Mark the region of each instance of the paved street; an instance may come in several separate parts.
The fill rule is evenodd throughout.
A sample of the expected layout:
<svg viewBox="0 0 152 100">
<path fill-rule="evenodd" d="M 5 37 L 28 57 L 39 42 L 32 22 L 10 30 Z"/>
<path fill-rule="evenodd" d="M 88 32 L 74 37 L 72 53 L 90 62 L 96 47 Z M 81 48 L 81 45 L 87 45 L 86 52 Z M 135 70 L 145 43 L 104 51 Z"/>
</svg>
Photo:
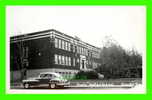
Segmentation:
<svg viewBox="0 0 152 100">
<path fill-rule="evenodd" d="M 141 79 L 114 79 L 110 80 L 72 80 L 70 81 L 70 85 L 63 88 L 55 88 L 58 89 L 112 89 L 110 88 L 128 89 L 134 87 L 138 84 L 141 84 Z M 11 89 L 24 89 L 22 83 L 12 83 L 11 85 Z M 51 89 L 46 85 L 42 86 L 33 86 L 29 89 Z"/>
<path fill-rule="evenodd" d="M 78 85 L 77 87 L 71 87 L 72 86 L 64 87 L 64 88 L 61 88 L 59 87 L 59 88 L 55 88 L 55 89 L 63 90 L 64 89 L 64 90 L 73 90 L 74 89 L 74 90 L 80 90 L 80 89 L 89 89 L 90 90 L 90 89 L 93 90 L 93 89 L 104 89 L 104 90 L 107 89 L 108 90 L 108 89 L 130 89 L 131 87 L 79 87 Z M 49 89 L 51 90 L 50 88 L 48 88 L 47 86 L 39 87 L 38 86 L 37 87 L 31 87 L 30 89 L 26 89 L 26 90 L 33 90 L 33 89 L 35 90 L 38 89 L 38 90 L 49 90 Z M 11 89 L 18 89 L 19 91 L 20 89 L 24 89 L 23 86 L 12 86 Z M 52 90 L 53 90 L 53 89 Z"/>
</svg>

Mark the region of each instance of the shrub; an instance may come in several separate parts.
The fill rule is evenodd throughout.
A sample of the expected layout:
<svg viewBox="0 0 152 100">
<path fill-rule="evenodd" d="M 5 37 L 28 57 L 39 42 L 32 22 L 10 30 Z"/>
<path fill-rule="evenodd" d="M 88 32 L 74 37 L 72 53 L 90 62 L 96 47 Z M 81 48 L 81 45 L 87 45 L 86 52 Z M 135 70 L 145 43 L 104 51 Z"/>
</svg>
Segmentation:
<svg viewBox="0 0 152 100">
<path fill-rule="evenodd" d="M 82 80 L 87 79 L 98 79 L 98 73 L 94 71 L 81 71 L 76 74 L 76 79 L 84 79 Z"/>
</svg>

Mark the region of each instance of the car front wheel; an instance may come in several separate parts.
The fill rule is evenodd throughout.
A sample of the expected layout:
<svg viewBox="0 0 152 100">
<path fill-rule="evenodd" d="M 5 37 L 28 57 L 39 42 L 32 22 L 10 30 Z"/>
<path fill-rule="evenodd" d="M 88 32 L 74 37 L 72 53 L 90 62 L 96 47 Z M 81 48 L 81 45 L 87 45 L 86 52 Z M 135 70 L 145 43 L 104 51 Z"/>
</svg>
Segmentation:
<svg viewBox="0 0 152 100">
<path fill-rule="evenodd" d="M 54 83 L 52 83 L 48 86 L 53 89 L 56 88 L 56 84 Z"/>
<path fill-rule="evenodd" d="M 24 86 L 25 90 L 26 89 L 30 88 L 30 84 L 29 83 L 25 83 Z"/>
</svg>

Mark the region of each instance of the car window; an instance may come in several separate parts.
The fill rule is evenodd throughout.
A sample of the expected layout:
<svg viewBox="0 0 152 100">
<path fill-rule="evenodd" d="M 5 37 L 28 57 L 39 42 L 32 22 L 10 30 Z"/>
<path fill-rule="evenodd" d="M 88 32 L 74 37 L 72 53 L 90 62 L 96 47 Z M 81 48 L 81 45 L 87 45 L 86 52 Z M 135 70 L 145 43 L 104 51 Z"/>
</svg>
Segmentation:
<svg viewBox="0 0 152 100">
<path fill-rule="evenodd" d="M 41 73 L 40 78 L 46 78 L 44 79 L 48 78 L 52 78 L 52 75 L 50 74 L 42 74 Z"/>
<path fill-rule="evenodd" d="M 45 77 L 45 74 L 41 74 L 40 77 L 41 78 Z"/>
<path fill-rule="evenodd" d="M 53 75 L 52 74 L 52 78 L 57 78 L 57 76 Z"/>
</svg>

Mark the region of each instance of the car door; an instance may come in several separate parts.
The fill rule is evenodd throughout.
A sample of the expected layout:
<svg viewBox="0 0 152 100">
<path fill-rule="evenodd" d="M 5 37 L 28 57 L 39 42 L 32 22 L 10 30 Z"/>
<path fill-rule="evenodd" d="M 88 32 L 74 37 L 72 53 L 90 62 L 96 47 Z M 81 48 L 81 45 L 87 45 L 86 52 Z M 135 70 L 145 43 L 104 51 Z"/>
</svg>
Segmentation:
<svg viewBox="0 0 152 100">
<path fill-rule="evenodd" d="M 51 76 L 50 78 L 50 74 L 42 74 L 40 75 L 39 84 L 48 84 L 50 80 Z"/>
</svg>

